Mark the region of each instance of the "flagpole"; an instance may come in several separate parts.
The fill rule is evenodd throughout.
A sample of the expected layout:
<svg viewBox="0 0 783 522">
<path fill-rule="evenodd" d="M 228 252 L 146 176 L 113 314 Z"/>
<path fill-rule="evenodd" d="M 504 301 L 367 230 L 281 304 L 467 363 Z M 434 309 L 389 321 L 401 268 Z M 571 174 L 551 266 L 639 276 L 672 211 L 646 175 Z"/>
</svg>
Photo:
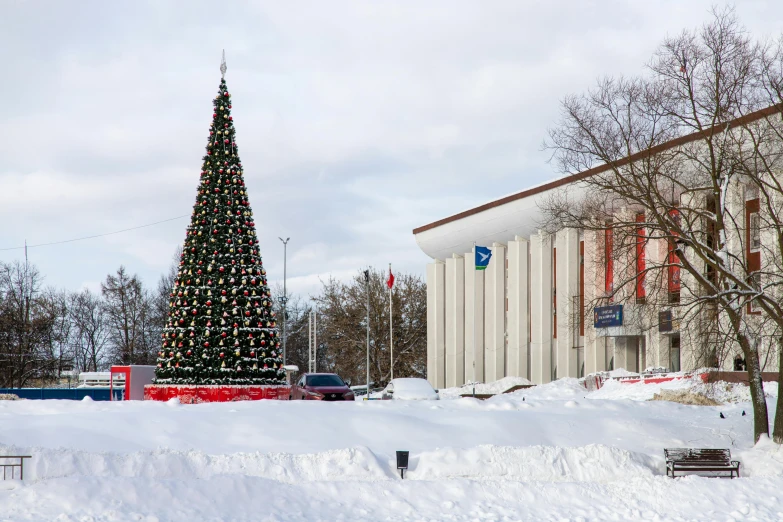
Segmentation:
<svg viewBox="0 0 783 522">
<path fill-rule="evenodd" d="M 392 291 L 393 283 L 389 287 L 389 303 L 390 325 L 390 352 L 391 356 L 390 369 L 390 380 L 394 380 L 393 373 L 393 365 L 394 361 L 393 352 L 393 318 L 392 295 Z M 391 280 L 391 263 L 389 263 L 390 282 Z"/>
<path fill-rule="evenodd" d="M 370 280 L 370 271 L 369 268 L 364 271 L 367 300 L 366 320 L 367 324 L 367 350 L 366 359 L 367 357 L 366 366 L 366 381 L 367 399 L 370 400 L 370 322 L 370 290 L 369 286 Z"/>
</svg>

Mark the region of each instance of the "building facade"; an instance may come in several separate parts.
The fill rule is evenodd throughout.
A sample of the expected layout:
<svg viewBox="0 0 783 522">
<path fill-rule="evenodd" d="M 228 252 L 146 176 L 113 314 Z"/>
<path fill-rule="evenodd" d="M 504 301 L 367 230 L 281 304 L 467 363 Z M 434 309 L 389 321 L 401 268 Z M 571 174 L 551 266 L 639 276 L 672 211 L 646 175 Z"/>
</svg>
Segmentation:
<svg viewBox="0 0 783 522">
<path fill-rule="evenodd" d="M 676 371 L 719 366 L 730 370 L 740 349 L 735 346 L 717 347 L 702 325 L 706 310 L 689 315 L 676 307 L 682 293 L 693 287 L 676 266 L 672 241 L 645 238 L 645 215 L 628 208 L 618 208 L 615 215 L 626 223 L 638 220 L 637 239 L 626 259 L 612 255 L 615 240 L 611 225 L 604 230 L 565 228 L 547 232 L 538 228 L 544 220 L 541 205 L 564 187 L 576 194 L 584 188 L 579 181 L 602 170 L 598 168 L 543 184 L 417 228 L 413 232 L 419 247 L 434 260 L 427 267 L 428 308 L 427 357 L 428 379 L 435 388 L 459 386 L 469 382 L 491 382 L 507 376 L 520 376 L 540 385 L 562 377 L 581 377 L 589 373 L 622 368 L 634 372 L 653 367 Z M 762 232 L 755 223 L 760 209 L 758 193 L 739 179 L 727 185 L 726 203 L 744 218 L 733 237 L 727 237 L 728 246 L 752 266 L 762 265 L 759 245 L 767 232 L 774 241 L 774 231 Z M 490 247 L 493 255 L 485 271 L 475 270 L 475 245 Z M 763 356 L 764 371 L 777 371 L 777 347 L 770 345 Z M 708 205 L 694 196 L 680 195 L 681 205 Z M 642 277 L 652 264 L 668 267 L 656 277 Z M 672 148 L 688 141 L 687 136 L 669 144 Z M 615 284 L 626 281 L 619 293 Z M 756 313 L 749 304 L 747 314 Z"/>
</svg>

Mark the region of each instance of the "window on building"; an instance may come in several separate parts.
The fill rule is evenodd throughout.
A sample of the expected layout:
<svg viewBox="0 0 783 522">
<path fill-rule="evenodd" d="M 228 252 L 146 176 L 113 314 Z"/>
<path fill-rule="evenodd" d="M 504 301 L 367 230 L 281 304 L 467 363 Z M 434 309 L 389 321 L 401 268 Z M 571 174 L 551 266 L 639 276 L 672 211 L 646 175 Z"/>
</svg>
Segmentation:
<svg viewBox="0 0 783 522">
<path fill-rule="evenodd" d="M 760 216 L 758 212 L 752 212 L 749 216 L 749 220 L 750 236 L 749 240 L 750 248 L 751 252 L 756 252 L 760 249 L 761 245 L 760 232 Z"/>
<path fill-rule="evenodd" d="M 670 345 L 669 370 L 673 372 L 677 372 L 681 370 L 680 347 L 680 336 L 674 336 L 670 338 Z"/>
<path fill-rule="evenodd" d="M 667 273 L 668 285 L 669 303 L 678 303 L 680 300 L 680 290 L 681 286 L 680 279 L 680 260 L 677 254 L 677 245 L 676 243 L 677 233 L 672 231 L 672 236 L 668 241 L 668 256 L 667 260 L 668 268 Z M 679 223 L 680 215 L 677 209 L 670 211 L 670 215 L 675 223 Z"/>
<path fill-rule="evenodd" d="M 637 228 L 636 231 L 636 302 L 642 304 L 646 302 L 645 272 L 646 268 L 645 250 L 646 248 L 646 231 L 643 225 L 645 221 L 645 217 L 644 213 L 639 213 L 636 217 Z"/>
<path fill-rule="evenodd" d="M 749 275 L 749 281 L 754 288 L 761 289 L 761 277 L 759 273 L 761 269 L 760 234 L 760 202 L 758 198 L 758 192 L 750 189 L 746 193 L 746 197 L 756 197 L 752 199 L 745 200 L 746 234 L 746 270 Z M 749 300 L 747 309 L 748 313 L 759 313 L 757 301 Z"/>
</svg>

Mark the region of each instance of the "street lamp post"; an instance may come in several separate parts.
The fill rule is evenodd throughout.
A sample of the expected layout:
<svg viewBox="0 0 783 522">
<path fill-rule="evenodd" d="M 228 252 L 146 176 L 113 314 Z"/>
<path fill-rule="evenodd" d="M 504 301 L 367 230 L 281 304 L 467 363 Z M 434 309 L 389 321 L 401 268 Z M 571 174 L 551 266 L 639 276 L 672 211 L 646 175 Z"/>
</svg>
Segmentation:
<svg viewBox="0 0 783 522">
<path fill-rule="evenodd" d="M 286 341 L 286 331 L 287 315 L 286 306 L 288 298 L 287 297 L 287 288 L 286 284 L 287 280 L 287 244 L 290 238 L 283 239 L 279 237 L 284 246 L 284 283 L 283 296 L 279 297 L 279 301 L 283 308 L 282 312 L 283 318 L 282 317 L 283 327 L 283 364 L 285 365 L 287 360 Z"/>
<path fill-rule="evenodd" d="M 366 291 L 367 295 L 366 323 L 367 327 L 367 340 L 366 381 L 367 399 L 370 400 L 370 321 L 370 289 L 369 285 L 370 281 L 370 269 L 364 271 Z"/>
</svg>

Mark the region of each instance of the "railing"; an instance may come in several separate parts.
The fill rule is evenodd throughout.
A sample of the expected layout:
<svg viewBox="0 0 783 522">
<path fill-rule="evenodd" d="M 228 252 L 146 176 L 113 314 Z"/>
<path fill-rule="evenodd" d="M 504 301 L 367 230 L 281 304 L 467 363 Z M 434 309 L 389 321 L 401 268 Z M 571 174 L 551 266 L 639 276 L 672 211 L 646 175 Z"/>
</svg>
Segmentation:
<svg viewBox="0 0 783 522">
<path fill-rule="evenodd" d="M 0 460 L 8 460 L 15 459 L 19 462 L 7 464 L 0 462 L 0 465 L 3 469 L 3 480 L 8 480 L 8 471 L 10 468 L 10 479 L 14 480 L 15 474 L 15 468 L 19 468 L 20 480 L 23 480 L 23 473 L 24 459 L 28 459 L 32 456 L 0 456 Z"/>
</svg>

